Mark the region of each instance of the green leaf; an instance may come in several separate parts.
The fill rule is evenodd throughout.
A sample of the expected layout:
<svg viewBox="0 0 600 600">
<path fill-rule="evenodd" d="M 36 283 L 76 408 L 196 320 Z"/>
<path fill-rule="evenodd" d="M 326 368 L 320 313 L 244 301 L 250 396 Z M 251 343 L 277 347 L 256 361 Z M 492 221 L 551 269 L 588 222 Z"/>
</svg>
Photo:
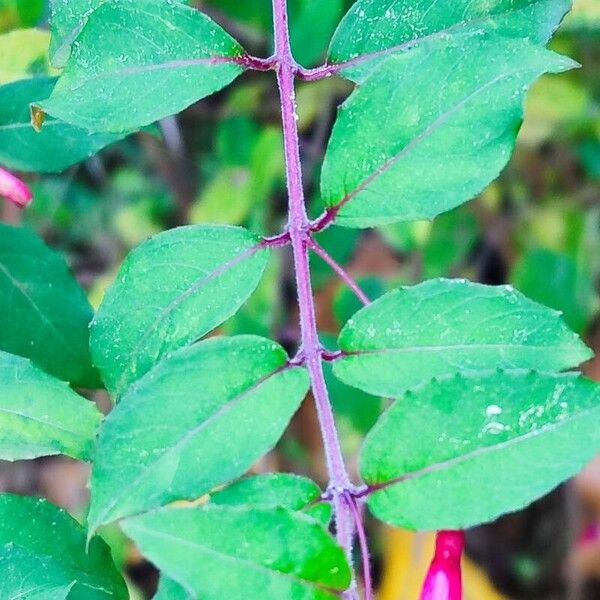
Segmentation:
<svg viewBox="0 0 600 600">
<path fill-rule="evenodd" d="M 430 379 L 460 371 L 475 373 L 495 368 L 518 368 L 560 370 L 576 366 L 591 357 L 592 353 L 562 321 L 558 313 L 532 301 L 508 286 L 492 287 L 460 280 L 429 280 L 414 287 L 403 287 L 389 293 L 357 313 L 345 326 L 339 336 L 339 347 L 346 356 L 334 363 L 334 373 L 344 382 L 376 395 L 395 397 L 407 389 Z"/>
<path fill-rule="evenodd" d="M 15 545 L 11 542 L 0 547 L 0 597 L 6 600 L 65 600 L 74 585 L 66 572 L 49 557 L 37 555 L 24 548 Z"/>
<path fill-rule="evenodd" d="M 30 77 L 33 75 L 48 74 L 50 69 L 48 64 L 47 51 L 50 37 L 48 32 L 40 29 L 20 29 L 0 36 L 0 84 L 4 84 L 21 79 Z"/>
<path fill-rule="evenodd" d="M 443 39 L 424 45 L 411 52 L 390 57 L 355 91 L 341 108 L 327 151 L 322 173 L 321 193 L 329 209 L 337 212 L 336 224 L 351 227 L 365 227 L 393 222 L 431 218 L 474 197 L 497 176 L 510 158 L 523 111 L 523 99 L 528 86 L 542 73 L 564 71 L 576 65 L 571 60 L 525 42 L 482 35 L 460 38 L 454 45 Z"/>
<path fill-rule="evenodd" d="M 94 363 L 99 369 L 107 386 L 116 396 L 120 396 L 131 383 L 146 373 L 166 355 L 201 338 L 236 312 L 258 285 L 271 253 L 270 249 L 261 245 L 260 238 L 241 228 L 209 225 L 183 227 L 159 234 L 135 249 L 126 259 L 113 286 L 108 290 L 92 323 L 91 341 Z"/>
<path fill-rule="evenodd" d="M 175 500 L 197 498 L 219 485 L 242 475 L 251 465 L 276 444 L 306 394 L 309 379 L 304 368 L 290 367 L 285 351 L 273 342 L 250 335 L 231 338 L 213 338 L 177 352 L 157 366 L 132 387 L 106 419 L 101 429 L 92 476 L 92 499 L 89 520 L 92 531 L 101 524 L 159 506 Z"/>
<path fill-rule="evenodd" d="M 91 134 L 87 131 L 55 119 L 48 119 L 40 133 L 36 132 L 30 124 L 29 103 L 50 96 L 57 79 L 48 77 L 39 77 L 33 79 L 17 81 L 0 87 L 0 164 L 16 170 L 36 172 L 59 172 L 76 163 L 86 159 L 95 154 L 104 147 L 124 137 L 112 134 Z"/>
<path fill-rule="evenodd" d="M 260 596 L 272 600 L 333 600 L 350 585 L 350 572 L 343 551 L 323 527 L 310 518 L 283 508 L 265 509 L 208 505 L 194 508 L 168 508 L 126 520 L 123 524 L 124 530 L 138 545 L 143 553 L 166 574 L 181 584 L 191 596 L 209 600 L 245 600 L 260 589 Z"/>
<path fill-rule="evenodd" d="M 48 375 L 31 364 L 29 360 L 0 351 L 0 460 L 10 460 L 29 459 L 48 455 L 63 454 L 77 459 L 91 460 L 93 442 L 102 417 L 94 404 L 73 392 L 68 385 Z"/>
<path fill-rule="evenodd" d="M 124 132 L 139 128 L 164 117 L 178 112 L 227 85 L 241 73 L 242 69 L 234 60 L 244 52 L 236 41 L 201 12 L 174 1 L 138 0 L 122 0 L 103 4 L 89 15 L 86 25 L 77 38 L 63 74 L 50 98 L 37 104 L 44 112 L 92 131 Z"/>
<path fill-rule="evenodd" d="M 361 472 L 366 484 L 385 487 L 369 495 L 369 507 L 377 517 L 393 525 L 421 530 L 461 529 L 494 519 L 504 513 L 520 509 L 580 470 L 600 449 L 600 386 L 573 373 L 558 375 L 521 372 L 498 372 L 471 378 L 461 376 L 433 381 L 406 394 L 392 405 L 369 435 L 362 451 Z"/>
<path fill-rule="evenodd" d="M 319 500 L 321 493 L 320 489 L 312 480 L 292 474 L 282 473 L 270 473 L 244 478 L 211 495 L 210 502 L 219 505 L 241 505 L 282 506 L 291 510 L 298 511 L 303 509 L 308 505 Z"/>
<path fill-rule="evenodd" d="M 125 600 L 128 596 L 124 581 L 113 565 L 109 549 L 105 542 L 99 537 L 92 538 L 86 551 L 86 532 L 67 512 L 41 499 L 9 495 L 1 495 L 0 500 L 0 546 L 4 547 L 2 558 L 13 563 L 12 568 L 16 569 L 25 568 L 23 564 L 19 565 L 20 560 L 36 561 L 45 564 L 56 574 L 60 571 L 64 573 L 67 583 L 75 581 L 75 585 L 69 595 L 69 600 Z M 41 571 L 31 575 L 36 582 L 44 581 L 48 574 Z M 7 549 L 7 544 L 20 549 L 13 556 Z M 41 596 L 35 600 L 43 600 Z"/>
<path fill-rule="evenodd" d="M 84 27 L 89 16 L 98 8 L 109 0 L 50 0 L 51 12 L 51 29 L 52 35 L 49 52 L 52 64 L 59 68 L 64 67 L 69 57 L 73 43 Z"/>
<path fill-rule="evenodd" d="M 562 312 L 565 320 L 575 331 L 580 332 L 584 331 L 593 318 L 598 306 L 598 301 L 594 281 L 588 272 L 580 267 L 567 255 L 539 248 L 534 248 L 525 253 L 523 257 L 517 262 L 511 275 L 511 280 L 518 289 L 535 300 Z"/>
<path fill-rule="evenodd" d="M 92 310 L 83 291 L 74 279 L 63 258 L 49 248 L 32 231 L 0 224 L 0 350 L 28 358 L 52 375 L 82 387 L 97 387 L 98 376 L 91 366 L 88 325 L 92 317 Z"/>
<path fill-rule="evenodd" d="M 565 14 L 571 8 L 571 0 L 494 0 L 475 2 L 468 0 L 447 0 L 439 3 L 429 0 L 358 0 L 339 25 L 330 48 L 330 63 L 339 64 L 349 63 L 342 73 L 357 81 L 363 79 L 375 67 L 389 55 L 406 51 L 433 39 L 454 39 L 483 31 L 494 32 L 504 37 L 526 38 L 539 45 L 547 42 Z"/>
</svg>

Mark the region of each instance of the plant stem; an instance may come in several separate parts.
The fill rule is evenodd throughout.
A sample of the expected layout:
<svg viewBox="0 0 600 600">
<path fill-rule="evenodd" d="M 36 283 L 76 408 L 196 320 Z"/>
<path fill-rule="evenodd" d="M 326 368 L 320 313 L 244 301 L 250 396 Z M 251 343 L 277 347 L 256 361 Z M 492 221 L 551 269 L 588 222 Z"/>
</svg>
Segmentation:
<svg viewBox="0 0 600 600">
<path fill-rule="evenodd" d="M 311 240 L 310 225 L 305 206 L 300 156 L 295 95 L 295 78 L 299 68 L 292 55 L 288 24 L 287 0 L 273 0 L 273 13 L 277 78 L 280 94 L 289 203 L 288 229 L 293 252 L 298 299 L 303 354 L 310 379 L 322 434 L 330 481 L 329 488 L 333 498 L 338 541 L 351 560 L 354 525 L 353 513 L 342 497 L 353 488 L 344 462 L 323 372 L 321 353 L 322 347 L 319 341 L 309 264 L 309 248 Z M 356 592 L 352 589 L 343 596 L 349 600 L 356 598 Z"/>
<path fill-rule="evenodd" d="M 326 250 L 311 238 L 310 243 L 310 248 L 330 266 L 354 293 L 357 297 L 365 306 L 370 304 L 370 300 L 362 290 L 358 284 L 349 273 L 328 254 Z"/>
</svg>

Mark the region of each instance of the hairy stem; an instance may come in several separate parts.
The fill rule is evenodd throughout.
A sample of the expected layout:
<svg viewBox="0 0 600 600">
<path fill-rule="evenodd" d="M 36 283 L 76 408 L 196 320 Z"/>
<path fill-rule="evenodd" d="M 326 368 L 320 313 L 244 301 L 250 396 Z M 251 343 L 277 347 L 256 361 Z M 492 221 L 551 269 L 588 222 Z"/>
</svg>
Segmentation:
<svg viewBox="0 0 600 600">
<path fill-rule="evenodd" d="M 352 487 L 344 462 L 327 389 L 324 378 L 321 353 L 322 348 L 319 340 L 309 265 L 309 249 L 311 242 L 310 225 L 305 206 L 300 156 L 295 95 L 295 79 L 299 68 L 292 55 L 288 24 L 287 0 L 273 0 L 273 13 L 275 45 L 275 60 L 281 105 L 289 202 L 288 231 L 293 252 L 298 298 L 303 355 L 310 378 L 322 435 L 330 480 L 329 487 L 333 500 L 338 541 L 345 549 L 349 558 L 351 557 L 355 527 L 353 511 L 342 498 Z M 356 594 L 352 589 L 343 596 L 349 600 L 356 598 Z"/>
</svg>

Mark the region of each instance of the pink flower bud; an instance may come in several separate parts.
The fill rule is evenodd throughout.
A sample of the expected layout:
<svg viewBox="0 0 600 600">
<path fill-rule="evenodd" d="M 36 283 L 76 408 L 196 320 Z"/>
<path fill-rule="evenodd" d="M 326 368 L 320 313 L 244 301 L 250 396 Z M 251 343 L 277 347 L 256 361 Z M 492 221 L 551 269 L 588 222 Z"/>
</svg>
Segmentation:
<svg viewBox="0 0 600 600">
<path fill-rule="evenodd" d="M 22 181 L 11 173 L 0 167 L 0 195 L 5 197 L 9 201 L 21 208 L 25 207 L 32 201 L 32 193 L 28 186 Z"/>
<path fill-rule="evenodd" d="M 461 559 L 464 548 L 465 537 L 463 531 L 441 531 L 437 533 L 435 553 L 424 583 L 420 600 L 462 600 L 462 590 Z"/>
</svg>

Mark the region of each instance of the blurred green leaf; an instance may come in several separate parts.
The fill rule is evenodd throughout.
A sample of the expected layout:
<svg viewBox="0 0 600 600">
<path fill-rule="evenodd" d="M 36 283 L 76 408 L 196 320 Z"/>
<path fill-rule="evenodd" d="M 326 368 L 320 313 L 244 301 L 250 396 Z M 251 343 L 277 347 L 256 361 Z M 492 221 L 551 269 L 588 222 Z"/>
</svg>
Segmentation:
<svg viewBox="0 0 600 600">
<path fill-rule="evenodd" d="M 4 84 L 21 79 L 39 75 L 48 75 L 52 71 L 49 65 L 47 53 L 50 37 L 47 31 L 36 29 L 23 29 L 0 35 L 0 84 Z"/>
<path fill-rule="evenodd" d="M 0 164 L 17 170 L 37 172 L 59 172 L 74 164 L 90 157 L 106 146 L 121 139 L 124 135 L 104 134 L 91 134 L 85 130 L 54 119 L 49 119 L 40 133 L 36 132 L 30 124 L 29 103 L 48 97 L 55 86 L 56 78 L 37 77 L 32 79 L 23 80 L 0 86 Z"/>
<path fill-rule="evenodd" d="M 592 279 L 585 269 L 579 268 L 576 262 L 566 255 L 547 250 L 534 248 L 527 251 L 516 264 L 511 274 L 511 280 L 518 289 L 534 300 L 562 312 L 565 320 L 569 326 L 579 333 L 583 332 L 589 324 L 598 306 L 597 297 Z"/>
<path fill-rule="evenodd" d="M 7 460 L 31 459 L 42 456 L 62 454 L 78 459 L 91 460 L 93 445 L 102 417 L 94 404 L 73 392 L 69 386 L 38 369 L 27 359 L 0 352 L 0 459 Z"/>
<path fill-rule="evenodd" d="M 28 358 L 49 373 L 61 379 L 82 387 L 96 387 L 99 382 L 98 375 L 92 367 L 89 349 L 89 336 L 88 325 L 92 318 L 92 310 L 83 291 L 72 276 L 63 258 L 45 245 L 39 237 L 29 230 L 0 224 L 0 350 Z"/>
<path fill-rule="evenodd" d="M 21 27 L 31 27 L 37 24 L 41 19 L 44 13 L 45 5 L 45 0 L 0 0 L 0 33 Z"/>
</svg>

